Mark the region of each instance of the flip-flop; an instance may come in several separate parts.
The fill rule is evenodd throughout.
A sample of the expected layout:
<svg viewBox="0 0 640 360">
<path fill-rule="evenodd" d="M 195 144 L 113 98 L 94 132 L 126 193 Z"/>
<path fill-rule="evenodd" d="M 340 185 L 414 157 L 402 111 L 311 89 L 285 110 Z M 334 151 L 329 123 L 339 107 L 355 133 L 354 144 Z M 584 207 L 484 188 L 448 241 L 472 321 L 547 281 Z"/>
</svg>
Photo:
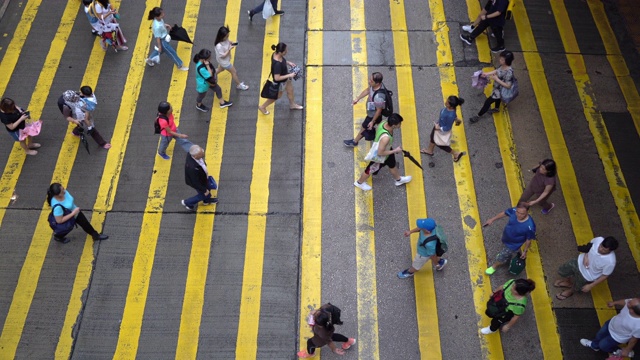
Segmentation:
<svg viewBox="0 0 640 360">
<path fill-rule="evenodd" d="M 434 155 L 433 153 L 429 153 L 425 150 L 420 150 L 420 153 L 425 154 L 430 156 L 434 156 Z"/>
<path fill-rule="evenodd" d="M 462 156 L 463 156 L 467 153 L 466 152 L 462 152 L 458 155 L 459 156 L 452 161 L 457 162 L 458 162 Z"/>
<path fill-rule="evenodd" d="M 293 107 L 290 106 L 290 110 L 302 110 L 303 108 L 303 106 L 299 105 L 297 105 Z"/>
<path fill-rule="evenodd" d="M 563 295 L 564 292 L 556 294 L 555 298 L 561 301 L 565 300 L 573 295 L 573 293 L 570 294 L 572 295 Z"/>
<path fill-rule="evenodd" d="M 571 288 L 571 284 L 570 286 L 566 281 L 558 280 L 555 282 L 554 282 L 553 286 L 557 288 Z"/>
</svg>

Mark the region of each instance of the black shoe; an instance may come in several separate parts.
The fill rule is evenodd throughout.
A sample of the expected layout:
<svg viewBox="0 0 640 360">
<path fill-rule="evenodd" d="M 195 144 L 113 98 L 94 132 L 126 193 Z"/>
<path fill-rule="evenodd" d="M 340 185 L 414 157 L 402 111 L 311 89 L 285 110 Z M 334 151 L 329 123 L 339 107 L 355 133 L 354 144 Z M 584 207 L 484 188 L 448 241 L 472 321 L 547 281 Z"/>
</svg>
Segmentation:
<svg viewBox="0 0 640 360">
<path fill-rule="evenodd" d="M 477 123 L 480 119 L 480 117 L 476 115 L 470 118 L 470 123 Z"/>
<path fill-rule="evenodd" d="M 105 240 L 109 238 L 109 236 L 102 234 L 96 234 L 98 235 L 94 235 L 93 238 L 94 241 Z"/>
<path fill-rule="evenodd" d="M 469 36 L 470 35 L 460 34 L 460 39 L 468 45 L 472 45 L 473 40 L 474 39 Z"/>
<path fill-rule="evenodd" d="M 218 198 L 212 198 L 208 201 L 203 201 L 203 204 L 207 205 L 212 204 L 218 203 Z"/>
<path fill-rule="evenodd" d="M 250 22 L 252 22 L 252 19 L 255 14 L 250 10 L 248 10 L 247 13 L 249 17 Z"/>
<path fill-rule="evenodd" d="M 504 51 L 505 51 L 505 47 L 503 46 L 497 46 L 492 48 L 491 47 L 491 52 L 494 53 L 500 53 Z"/>
<path fill-rule="evenodd" d="M 54 235 L 54 240 L 62 243 L 65 244 L 71 241 L 70 240 L 70 239 L 65 237 L 61 238 L 59 238 L 55 236 Z"/>
<path fill-rule="evenodd" d="M 285 12 L 281 10 L 276 10 L 275 13 L 275 15 L 283 15 Z"/>
</svg>

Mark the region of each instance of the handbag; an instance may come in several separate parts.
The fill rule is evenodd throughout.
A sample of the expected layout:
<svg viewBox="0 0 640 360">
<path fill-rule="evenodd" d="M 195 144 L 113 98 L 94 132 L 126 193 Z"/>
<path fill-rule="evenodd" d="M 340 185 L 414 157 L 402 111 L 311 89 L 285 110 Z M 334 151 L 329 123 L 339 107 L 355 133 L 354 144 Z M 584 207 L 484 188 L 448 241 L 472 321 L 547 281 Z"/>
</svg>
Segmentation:
<svg viewBox="0 0 640 360">
<path fill-rule="evenodd" d="M 216 182 L 214 178 L 212 176 L 208 176 L 207 181 L 207 189 L 212 190 L 217 190 L 218 187 Z"/>
<path fill-rule="evenodd" d="M 443 146 L 449 146 L 450 144 L 451 135 L 452 131 L 444 132 L 440 130 L 436 129 L 434 132 L 434 141 L 436 145 Z"/>
<path fill-rule="evenodd" d="M 504 104 L 507 104 L 514 100 L 519 94 L 519 90 L 517 78 L 513 74 L 513 70 L 511 70 L 512 74 L 512 79 L 511 86 L 510 88 L 502 87 L 500 89 L 500 95 L 501 99 Z"/>
<path fill-rule="evenodd" d="M 272 82 L 271 80 L 267 79 L 261 91 L 261 97 L 266 99 L 270 99 L 277 100 L 278 98 L 279 91 L 280 85 L 277 83 Z"/>
<path fill-rule="evenodd" d="M 511 260 L 509 269 L 509 273 L 516 276 L 520 274 L 524 269 L 526 265 L 525 261 L 526 260 L 521 258 L 521 254 L 519 251 Z"/>
<path fill-rule="evenodd" d="M 272 4 L 270 0 L 265 0 L 262 13 L 263 17 L 265 20 L 274 15 L 275 15 L 275 11 Z"/>
<path fill-rule="evenodd" d="M 76 225 L 76 219 L 74 216 L 65 222 L 61 223 L 57 222 L 53 213 L 54 209 L 58 206 L 62 207 L 63 211 L 63 217 L 71 213 L 71 211 L 60 204 L 57 204 L 53 206 L 52 210 L 49 215 L 48 220 L 50 226 L 54 233 L 54 234 L 59 235 L 57 234 L 63 235 L 69 233 Z"/>
</svg>

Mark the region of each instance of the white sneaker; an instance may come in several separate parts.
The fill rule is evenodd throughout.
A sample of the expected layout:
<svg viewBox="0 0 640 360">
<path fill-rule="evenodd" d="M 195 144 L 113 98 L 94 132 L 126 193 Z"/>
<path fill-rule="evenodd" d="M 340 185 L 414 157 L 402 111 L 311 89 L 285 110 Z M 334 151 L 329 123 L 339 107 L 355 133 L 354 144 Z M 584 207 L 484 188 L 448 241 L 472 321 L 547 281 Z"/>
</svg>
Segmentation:
<svg viewBox="0 0 640 360">
<path fill-rule="evenodd" d="M 401 176 L 400 179 L 395 181 L 395 185 L 397 186 L 400 186 L 409 182 L 412 180 L 412 176 Z"/>
<path fill-rule="evenodd" d="M 592 341 L 587 339 L 584 339 L 584 338 L 580 340 L 581 345 L 585 346 L 586 347 L 590 348 L 595 351 L 600 351 L 592 348 L 591 347 Z"/>
<path fill-rule="evenodd" d="M 147 62 L 145 63 L 151 67 L 155 66 L 155 62 L 148 58 L 145 61 Z"/>
<path fill-rule="evenodd" d="M 183 66 L 178 69 L 181 71 L 187 71 L 190 69 L 187 67 Z"/>
<path fill-rule="evenodd" d="M 160 64 L 160 57 L 158 54 L 157 56 L 155 56 L 152 58 L 149 59 L 154 62 L 156 64 Z"/>
<path fill-rule="evenodd" d="M 470 24 L 468 25 L 466 25 L 462 26 L 462 30 L 469 33 L 473 32 L 474 28 L 474 26 Z"/>
<path fill-rule="evenodd" d="M 623 350 L 619 349 L 612 353 L 612 354 L 616 356 L 622 356 L 622 351 Z M 635 353 L 632 349 L 627 356 L 627 357 L 631 358 L 634 357 Z"/>
<path fill-rule="evenodd" d="M 364 191 L 368 191 L 372 189 L 371 185 L 370 187 L 366 182 L 364 183 L 359 184 L 357 180 L 356 182 L 355 180 L 354 185 L 355 186 L 359 188 Z"/>
<path fill-rule="evenodd" d="M 483 334 L 486 335 L 494 333 L 496 331 L 492 331 L 490 328 L 490 326 L 483 328 L 479 331 Z"/>
<path fill-rule="evenodd" d="M 248 86 L 242 82 L 238 85 L 237 85 L 236 89 L 241 90 L 248 90 L 249 88 L 249 86 Z"/>
</svg>

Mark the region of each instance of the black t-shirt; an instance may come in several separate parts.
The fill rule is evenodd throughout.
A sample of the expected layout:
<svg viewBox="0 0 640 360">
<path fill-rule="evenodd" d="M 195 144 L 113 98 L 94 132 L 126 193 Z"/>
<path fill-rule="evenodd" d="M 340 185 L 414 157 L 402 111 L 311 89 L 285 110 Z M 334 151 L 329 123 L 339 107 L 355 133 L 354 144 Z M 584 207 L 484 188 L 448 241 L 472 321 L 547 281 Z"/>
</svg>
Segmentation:
<svg viewBox="0 0 640 360">
<path fill-rule="evenodd" d="M 501 12 L 500 16 L 493 18 L 487 18 L 488 23 L 492 26 L 498 26 L 503 27 L 505 23 L 506 13 L 509 4 L 509 0 L 489 0 L 485 7 L 486 12 L 487 10 L 487 15 L 494 13 L 497 11 Z"/>
<path fill-rule="evenodd" d="M 278 74 L 282 76 L 289 74 L 286 59 L 283 58 L 282 61 L 278 61 L 273 58 L 273 55 L 271 59 L 272 60 L 271 69 L 273 75 Z M 279 81 L 275 81 L 275 75 L 274 77 L 274 81 L 278 83 L 282 83 L 286 81 L 287 80 Z"/>
<path fill-rule="evenodd" d="M 6 125 L 14 123 L 20 119 L 21 115 L 20 111 L 16 109 L 13 113 L 5 113 L 0 111 L 0 119 L 3 124 L 5 124 L 5 126 L 8 132 L 15 132 L 19 130 L 20 129 L 24 129 L 25 127 L 25 123 L 24 121 L 19 124 L 14 130 L 9 129 Z"/>
</svg>

